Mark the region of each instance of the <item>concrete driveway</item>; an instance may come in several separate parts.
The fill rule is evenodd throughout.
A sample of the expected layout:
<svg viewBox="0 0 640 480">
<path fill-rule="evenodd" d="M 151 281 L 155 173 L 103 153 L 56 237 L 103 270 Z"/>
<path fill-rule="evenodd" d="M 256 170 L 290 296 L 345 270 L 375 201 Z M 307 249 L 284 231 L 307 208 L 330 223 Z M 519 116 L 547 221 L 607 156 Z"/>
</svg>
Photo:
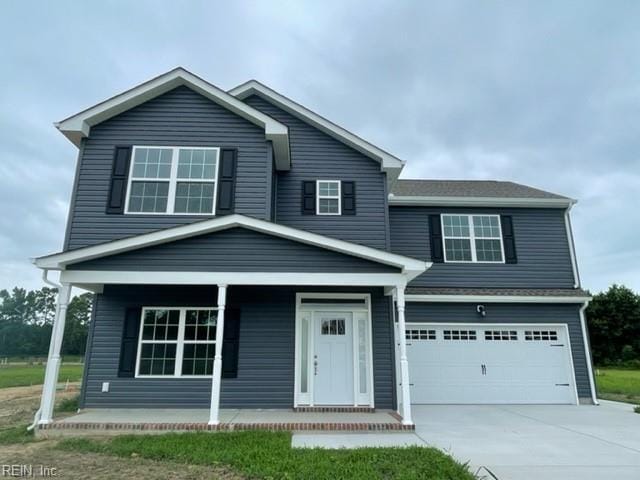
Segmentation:
<svg viewBox="0 0 640 480">
<path fill-rule="evenodd" d="M 631 405 L 603 401 L 600 406 L 483 406 L 415 405 L 413 409 L 416 432 L 426 443 L 446 451 L 461 461 L 470 463 L 474 472 L 483 465 L 499 480 L 544 479 L 580 480 L 593 479 L 640 480 L 640 415 L 633 413 Z M 479 474 L 492 478 L 485 469 Z"/>
</svg>

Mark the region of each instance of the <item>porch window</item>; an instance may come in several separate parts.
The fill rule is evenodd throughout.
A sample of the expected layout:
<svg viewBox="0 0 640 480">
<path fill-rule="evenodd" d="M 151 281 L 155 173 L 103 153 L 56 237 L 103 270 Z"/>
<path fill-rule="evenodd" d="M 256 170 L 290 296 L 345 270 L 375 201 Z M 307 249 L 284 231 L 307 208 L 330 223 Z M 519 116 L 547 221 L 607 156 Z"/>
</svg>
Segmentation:
<svg viewBox="0 0 640 480">
<path fill-rule="evenodd" d="M 206 147 L 137 147 L 133 148 L 125 213 L 150 214 L 171 214 L 212 215 L 215 211 L 215 205 L 219 157 L 219 149 Z"/>
<path fill-rule="evenodd" d="M 217 308 L 195 308 L 191 307 L 183 308 L 150 308 L 143 308 L 141 329 L 138 353 L 138 361 L 137 376 L 171 376 L 175 377 L 208 376 L 212 375 L 215 350 L 215 342 L 217 319 Z"/>
</svg>

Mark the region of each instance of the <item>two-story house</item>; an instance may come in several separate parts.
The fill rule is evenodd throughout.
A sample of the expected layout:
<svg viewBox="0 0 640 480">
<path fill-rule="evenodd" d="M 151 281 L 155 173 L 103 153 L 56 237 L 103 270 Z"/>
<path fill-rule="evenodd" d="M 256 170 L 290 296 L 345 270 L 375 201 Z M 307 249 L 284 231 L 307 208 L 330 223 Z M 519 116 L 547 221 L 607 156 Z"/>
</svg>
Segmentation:
<svg viewBox="0 0 640 480">
<path fill-rule="evenodd" d="M 55 124 L 79 151 L 63 251 L 33 260 L 47 278 L 49 270 L 60 271 L 58 306 L 39 418 L 41 426 L 51 423 L 66 308 L 72 286 L 95 292 L 81 397 L 82 409 L 208 408 L 210 426 L 220 423 L 220 409 L 271 409 L 372 412 L 378 410 L 396 411 L 405 425 L 412 425 L 411 404 L 579 403 L 596 401 L 584 311 L 589 296 L 580 287 L 569 216 L 572 199 L 510 182 L 476 181 L 398 180 L 405 162 L 254 80 L 226 92 L 179 67 Z"/>
</svg>

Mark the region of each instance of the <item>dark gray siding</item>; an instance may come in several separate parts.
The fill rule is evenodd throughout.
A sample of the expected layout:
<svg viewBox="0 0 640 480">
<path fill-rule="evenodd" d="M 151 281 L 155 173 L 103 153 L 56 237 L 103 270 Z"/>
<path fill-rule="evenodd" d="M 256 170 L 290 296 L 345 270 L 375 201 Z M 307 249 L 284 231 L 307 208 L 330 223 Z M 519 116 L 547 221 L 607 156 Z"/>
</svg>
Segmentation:
<svg viewBox="0 0 640 480">
<path fill-rule="evenodd" d="M 263 130 L 184 86 L 171 91 L 93 127 L 89 137 L 84 143 L 72 205 L 68 237 L 65 242 L 65 249 L 72 249 L 200 220 L 203 216 L 123 215 L 108 215 L 105 212 L 115 145 L 170 145 L 238 147 L 238 161 L 235 204 L 235 212 L 268 220 L 268 176 L 267 146 Z"/>
<path fill-rule="evenodd" d="M 482 319 L 482 323 L 562 323 L 568 325 L 575 372 L 575 377 L 579 398 L 591 398 L 591 393 L 585 351 L 579 315 L 580 305 L 562 304 L 485 304 L 487 315 Z M 432 303 L 410 302 L 406 304 L 406 322 L 438 322 L 447 323 L 478 322 L 479 318 L 476 309 L 477 304 L 449 303 Z"/>
<path fill-rule="evenodd" d="M 245 100 L 246 103 L 269 115 L 289 127 L 292 165 L 290 172 L 282 172 L 278 173 L 277 194 L 277 222 L 297 228 L 303 229 L 380 249 L 387 249 L 385 213 L 385 174 L 381 172 L 379 163 L 367 157 L 255 95 Z M 302 215 L 301 194 L 302 180 L 330 179 L 356 182 L 357 212 L 355 216 L 326 216 Z"/>
<path fill-rule="evenodd" d="M 106 407 L 135 408 L 208 408 L 210 403 L 211 379 L 142 379 L 117 377 L 123 320 L 127 307 L 138 305 L 177 306 L 210 306 L 216 299 L 216 287 L 192 287 L 128 286 L 106 286 L 104 293 L 97 296 L 93 339 L 86 365 L 87 373 L 83 391 L 85 408 Z M 293 404 L 294 377 L 295 293 L 306 289 L 274 287 L 230 287 L 228 305 L 240 307 L 241 313 L 238 378 L 222 380 L 221 404 L 223 408 L 290 408 Z M 392 323 L 389 316 L 388 297 L 384 297 L 381 290 L 345 289 L 331 291 L 372 292 L 373 343 L 375 399 L 377 408 L 393 408 L 393 362 Z M 110 382 L 110 393 L 101 393 L 101 384 L 106 381 Z M 328 291 L 315 288 L 311 291 Z"/>
<path fill-rule="evenodd" d="M 391 250 L 396 253 L 428 261 L 431 260 L 430 238 L 428 215 L 443 213 L 474 213 L 503 214 L 512 215 L 518 264 L 474 264 L 434 263 L 432 267 L 423 274 L 411 282 L 410 286 L 438 287 L 519 288 L 572 288 L 574 283 L 569 246 L 564 219 L 564 209 L 465 209 L 414 207 L 390 207 Z"/>
<path fill-rule="evenodd" d="M 115 270 L 168 271 L 300 272 L 399 273 L 396 268 L 359 258 L 242 228 L 234 228 L 164 244 L 88 261 L 69 266 L 68 270 Z"/>
</svg>

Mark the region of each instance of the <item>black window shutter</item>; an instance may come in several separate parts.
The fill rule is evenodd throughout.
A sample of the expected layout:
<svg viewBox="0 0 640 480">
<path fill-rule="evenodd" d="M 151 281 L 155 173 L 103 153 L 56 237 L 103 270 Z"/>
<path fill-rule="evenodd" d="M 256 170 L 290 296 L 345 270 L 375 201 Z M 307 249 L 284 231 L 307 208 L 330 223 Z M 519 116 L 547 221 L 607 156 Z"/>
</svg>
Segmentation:
<svg viewBox="0 0 640 480">
<path fill-rule="evenodd" d="M 316 215 L 316 181 L 302 181 L 302 215 Z"/>
<path fill-rule="evenodd" d="M 135 377 L 135 371 L 138 342 L 139 331 L 141 320 L 141 307 L 131 307 L 126 309 L 123 330 L 118 372 L 118 377 Z"/>
<path fill-rule="evenodd" d="M 503 238 L 503 242 L 505 257 L 505 263 L 509 264 L 513 264 L 517 263 L 517 259 L 515 243 L 514 231 L 513 227 L 512 216 L 505 215 L 501 215 L 501 225 Z"/>
<path fill-rule="evenodd" d="M 356 189 L 354 181 L 341 181 L 342 203 L 342 215 L 356 215 Z"/>
<path fill-rule="evenodd" d="M 443 263 L 444 261 L 442 238 L 441 221 L 440 215 L 429 215 L 430 244 L 431 250 L 431 261 L 435 263 Z"/>
<path fill-rule="evenodd" d="M 222 149 L 220 155 L 220 162 L 218 184 L 218 189 L 216 215 L 227 215 L 234 212 L 235 191 L 237 159 L 237 149 Z"/>
<path fill-rule="evenodd" d="M 109 195 L 106 211 L 109 214 L 122 214 L 124 210 L 131 152 L 131 147 L 128 146 L 124 147 L 116 147 L 114 154 Z"/>
<path fill-rule="evenodd" d="M 228 308 L 225 310 L 224 333 L 222 356 L 222 378 L 236 378 L 238 371 L 239 338 L 240 328 L 240 310 L 237 308 Z"/>
</svg>

